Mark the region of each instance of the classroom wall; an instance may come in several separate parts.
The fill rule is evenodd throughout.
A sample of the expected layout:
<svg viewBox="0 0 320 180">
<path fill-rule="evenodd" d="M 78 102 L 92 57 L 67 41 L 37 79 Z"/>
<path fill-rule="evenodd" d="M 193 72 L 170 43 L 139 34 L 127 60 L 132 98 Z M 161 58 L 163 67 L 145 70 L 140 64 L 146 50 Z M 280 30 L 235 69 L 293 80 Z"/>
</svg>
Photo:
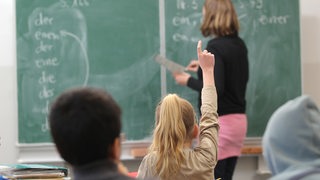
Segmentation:
<svg viewBox="0 0 320 180">
<path fill-rule="evenodd" d="M 1 0 L 0 3 L 0 65 L 0 163 L 12 163 L 16 161 L 18 151 L 16 146 L 17 134 L 17 91 L 16 80 L 15 41 L 15 33 L 14 0 Z"/>
<path fill-rule="evenodd" d="M 301 57 L 302 65 L 302 83 L 303 93 L 311 95 L 316 101 L 320 106 L 320 84 L 318 79 L 320 76 L 320 43 L 320 0 L 300 0 L 301 28 L 301 53 L 302 59 Z"/>
<path fill-rule="evenodd" d="M 16 73 L 16 52 L 15 25 L 15 15 L 14 0 L 0 0 L 0 22 L 1 26 L 0 31 L 0 82 L 1 86 L 0 91 L 0 163 L 17 163 L 21 156 L 27 152 L 34 151 L 25 147 L 25 150 L 20 153 L 21 147 L 17 146 L 17 96 Z M 301 51 L 302 85 L 303 93 L 311 95 L 320 106 L 320 85 L 317 80 L 320 76 L 320 33 L 320 0 L 300 0 L 301 18 Z M 261 170 L 261 162 L 257 156 L 244 156 L 239 161 L 235 174 L 238 177 L 234 179 L 252 179 L 256 178 L 257 170 Z M 43 152 L 52 152 L 45 155 L 54 160 L 54 161 L 59 160 L 56 153 L 53 148 L 45 149 L 44 147 Z M 132 161 L 130 160 L 125 162 L 131 170 L 135 170 L 139 161 Z M 35 152 L 28 156 L 29 160 L 36 159 Z"/>
</svg>

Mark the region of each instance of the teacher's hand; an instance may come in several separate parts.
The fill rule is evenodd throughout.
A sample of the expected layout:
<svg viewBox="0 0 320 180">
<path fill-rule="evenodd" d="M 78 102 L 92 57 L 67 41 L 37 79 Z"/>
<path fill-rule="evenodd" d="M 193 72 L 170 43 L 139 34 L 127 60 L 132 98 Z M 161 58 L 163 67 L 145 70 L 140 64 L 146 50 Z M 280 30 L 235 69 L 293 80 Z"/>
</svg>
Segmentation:
<svg viewBox="0 0 320 180">
<path fill-rule="evenodd" d="M 191 75 L 187 73 L 183 72 L 175 72 L 174 71 L 173 76 L 177 84 L 185 86 L 187 85 L 188 79 L 189 79 Z"/>
<path fill-rule="evenodd" d="M 186 70 L 193 72 L 197 72 L 199 67 L 199 63 L 198 60 L 192 60 L 186 68 Z"/>
</svg>

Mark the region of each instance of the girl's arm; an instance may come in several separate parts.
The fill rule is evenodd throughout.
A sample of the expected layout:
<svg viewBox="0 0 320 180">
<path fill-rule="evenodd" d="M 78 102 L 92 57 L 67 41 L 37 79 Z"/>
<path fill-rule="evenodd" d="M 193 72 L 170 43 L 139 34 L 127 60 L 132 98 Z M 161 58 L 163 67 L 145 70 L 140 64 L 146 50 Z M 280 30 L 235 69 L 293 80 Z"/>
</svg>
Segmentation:
<svg viewBox="0 0 320 180">
<path fill-rule="evenodd" d="M 201 46 L 202 44 L 200 40 L 198 43 L 197 50 L 198 54 L 199 64 L 202 70 L 203 78 L 203 86 L 213 86 L 215 85 L 214 78 L 214 55 L 209 52 L 206 50 L 202 51 L 201 48 Z"/>
</svg>

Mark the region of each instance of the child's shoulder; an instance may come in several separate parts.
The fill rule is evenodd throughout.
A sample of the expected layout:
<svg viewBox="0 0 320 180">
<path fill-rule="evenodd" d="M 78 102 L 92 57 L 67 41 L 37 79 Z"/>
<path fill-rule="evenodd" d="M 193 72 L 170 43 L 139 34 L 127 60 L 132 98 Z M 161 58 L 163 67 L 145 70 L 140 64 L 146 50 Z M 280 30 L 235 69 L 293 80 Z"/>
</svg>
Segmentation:
<svg viewBox="0 0 320 180">
<path fill-rule="evenodd" d="M 157 154 L 154 150 L 153 152 L 149 152 L 144 156 L 142 161 L 145 163 L 148 163 L 149 164 L 156 161 L 157 157 Z"/>
</svg>

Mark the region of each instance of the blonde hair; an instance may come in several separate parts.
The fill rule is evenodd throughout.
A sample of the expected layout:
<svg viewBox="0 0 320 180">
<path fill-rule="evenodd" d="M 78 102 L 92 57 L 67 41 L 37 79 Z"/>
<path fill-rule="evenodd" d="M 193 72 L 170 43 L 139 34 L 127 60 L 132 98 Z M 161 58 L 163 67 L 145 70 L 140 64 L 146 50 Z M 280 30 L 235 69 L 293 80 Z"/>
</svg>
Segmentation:
<svg viewBox="0 0 320 180">
<path fill-rule="evenodd" d="M 205 37 L 213 35 L 220 36 L 224 36 L 233 34 L 237 34 L 239 31 L 239 23 L 236 12 L 232 3 L 231 0 L 205 0 L 203 8 L 204 8 L 205 12 L 203 17 L 203 21 L 200 29 L 202 33 Z"/>
<path fill-rule="evenodd" d="M 149 149 L 150 152 L 156 153 L 156 165 L 155 170 L 158 176 L 162 179 L 169 179 L 169 177 L 177 173 L 185 159 L 183 155 L 183 151 L 185 142 L 191 141 L 193 137 L 193 130 L 196 122 L 195 113 L 193 108 L 191 104 L 186 100 L 182 98 L 175 94 L 169 94 L 160 102 L 156 109 L 155 118 L 155 127 L 153 135 L 153 141 Z"/>
</svg>

